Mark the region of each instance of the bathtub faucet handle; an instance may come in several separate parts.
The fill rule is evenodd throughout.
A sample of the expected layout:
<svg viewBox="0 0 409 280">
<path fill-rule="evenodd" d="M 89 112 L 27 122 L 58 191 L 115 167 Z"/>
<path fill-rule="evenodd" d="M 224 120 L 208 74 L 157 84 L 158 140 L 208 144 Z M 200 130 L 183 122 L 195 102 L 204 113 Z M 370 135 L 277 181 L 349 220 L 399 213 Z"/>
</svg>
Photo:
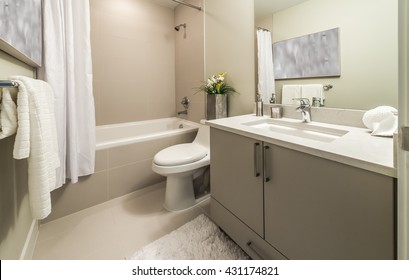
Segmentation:
<svg viewBox="0 0 409 280">
<path fill-rule="evenodd" d="M 189 108 L 190 100 L 189 101 L 188 97 L 184 96 L 186 97 L 183 97 L 181 102 L 180 102 L 183 106 L 185 110 L 177 112 L 177 115 L 186 114 L 186 115 L 188 114 L 188 110 L 187 109 Z"/>
<path fill-rule="evenodd" d="M 188 97 L 184 96 L 186 97 L 183 97 L 181 103 L 185 109 L 188 109 L 190 103 L 190 99 L 189 101 Z"/>
</svg>

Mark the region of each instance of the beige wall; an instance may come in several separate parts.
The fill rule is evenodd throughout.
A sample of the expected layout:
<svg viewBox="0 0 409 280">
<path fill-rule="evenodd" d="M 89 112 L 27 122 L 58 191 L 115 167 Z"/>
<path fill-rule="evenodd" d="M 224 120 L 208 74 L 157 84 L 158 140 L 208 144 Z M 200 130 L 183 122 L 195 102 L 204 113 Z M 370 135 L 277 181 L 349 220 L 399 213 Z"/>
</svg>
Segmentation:
<svg viewBox="0 0 409 280">
<path fill-rule="evenodd" d="M 273 30 L 273 15 L 272 15 L 257 19 L 256 20 L 256 27 L 264 28 L 271 31 Z"/>
<path fill-rule="evenodd" d="M 185 118 L 192 121 L 198 122 L 205 117 L 205 95 L 201 92 L 197 93 L 196 88 L 200 86 L 201 82 L 205 80 L 204 69 L 204 15 L 203 11 L 199 11 L 179 4 L 175 9 L 175 26 L 181 24 L 186 23 L 188 27 L 184 30 L 182 27 L 179 32 L 175 32 L 176 84 L 176 107 L 177 111 L 185 110 L 180 103 L 183 97 L 187 96 L 191 102 L 188 111 L 188 115 L 180 115 L 179 117 Z M 184 2 L 203 7 L 203 0 L 192 0 Z"/>
<path fill-rule="evenodd" d="M 326 106 L 357 109 L 370 109 L 377 106 L 386 105 L 397 107 L 398 93 L 398 1 L 394 0 L 311 0 L 293 7 L 273 14 L 273 41 L 275 42 L 337 27 L 340 27 L 340 43 L 341 77 L 337 78 L 282 80 L 276 82 L 276 93 L 281 93 L 282 84 L 315 83 L 332 83 L 335 87 L 326 93 Z"/>
<path fill-rule="evenodd" d="M 205 47 L 206 77 L 222 72 L 228 72 L 227 80 L 240 94 L 229 94 L 229 116 L 252 113 L 255 95 L 254 42 L 255 31 L 254 24 L 254 0 L 243 0 L 239 1 L 235 0 L 206 0 L 205 27 Z"/>
<path fill-rule="evenodd" d="M 26 160 L 14 160 L 12 154 L 14 143 L 14 136 L 0 140 L 0 259 L 18 259 L 24 255 L 29 248 L 24 248 L 34 222 L 32 218 L 28 200 L 27 165 Z M 6 79 L 12 75 L 22 75 L 30 77 L 34 77 L 33 68 L 0 51 L 0 79 Z M 33 229 L 37 232 L 37 227 Z"/>
<path fill-rule="evenodd" d="M 94 93 L 96 108 L 96 119 L 97 125 L 152 119 L 174 116 L 176 111 L 175 104 L 175 48 L 174 13 L 173 9 L 160 6 L 149 0 L 91 0 L 91 39 L 93 59 L 94 83 Z"/>
</svg>

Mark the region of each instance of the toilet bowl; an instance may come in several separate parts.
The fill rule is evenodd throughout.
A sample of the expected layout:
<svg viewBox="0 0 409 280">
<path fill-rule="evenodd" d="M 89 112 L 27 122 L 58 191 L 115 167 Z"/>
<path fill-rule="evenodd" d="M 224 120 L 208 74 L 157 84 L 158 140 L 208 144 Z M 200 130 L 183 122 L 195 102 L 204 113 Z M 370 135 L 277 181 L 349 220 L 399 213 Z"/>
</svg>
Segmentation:
<svg viewBox="0 0 409 280">
<path fill-rule="evenodd" d="M 180 211 L 194 206 L 196 202 L 193 185 L 193 179 L 205 171 L 210 163 L 210 130 L 208 126 L 200 124 L 197 135 L 192 143 L 180 144 L 168 147 L 158 152 L 154 157 L 152 164 L 152 170 L 158 174 L 167 177 L 166 182 L 166 186 L 164 207 L 170 211 Z"/>
</svg>

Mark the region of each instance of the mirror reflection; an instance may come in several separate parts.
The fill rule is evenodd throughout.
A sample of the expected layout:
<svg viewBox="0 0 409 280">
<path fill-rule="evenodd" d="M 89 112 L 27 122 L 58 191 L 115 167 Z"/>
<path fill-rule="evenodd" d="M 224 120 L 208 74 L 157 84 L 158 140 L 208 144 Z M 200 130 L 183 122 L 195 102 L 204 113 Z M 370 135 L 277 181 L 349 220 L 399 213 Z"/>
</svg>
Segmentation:
<svg viewBox="0 0 409 280">
<path fill-rule="evenodd" d="M 282 88 L 287 85 L 332 84 L 333 88 L 324 91 L 326 107 L 357 109 L 369 109 L 383 105 L 388 105 L 397 108 L 398 98 L 398 0 L 280 0 L 255 0 L 255 26 L 270 30 L 272 43 L 278 42 L 334 28 L 339 28 L 339 40 L 340 76 L 287 79 L 275 79 L 275 92 L 278 103 L 282 102 Z"/>
</svg>

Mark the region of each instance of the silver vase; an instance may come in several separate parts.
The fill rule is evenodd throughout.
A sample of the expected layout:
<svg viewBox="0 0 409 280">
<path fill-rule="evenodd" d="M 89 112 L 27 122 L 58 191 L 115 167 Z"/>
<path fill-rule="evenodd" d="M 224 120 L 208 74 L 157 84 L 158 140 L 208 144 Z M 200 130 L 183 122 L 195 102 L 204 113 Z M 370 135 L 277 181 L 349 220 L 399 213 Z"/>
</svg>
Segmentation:
<svg viewBox="0 0 409 280">
<path fill-rule="evenodd" d="M 207 94 L 207 98 L 206 109 L 207 107 L 206 113 L 207 111 L 206 118 L 208 120 L 222 118 L 226 118 L 227 116 L 227 94 Z"/>
</svg>

